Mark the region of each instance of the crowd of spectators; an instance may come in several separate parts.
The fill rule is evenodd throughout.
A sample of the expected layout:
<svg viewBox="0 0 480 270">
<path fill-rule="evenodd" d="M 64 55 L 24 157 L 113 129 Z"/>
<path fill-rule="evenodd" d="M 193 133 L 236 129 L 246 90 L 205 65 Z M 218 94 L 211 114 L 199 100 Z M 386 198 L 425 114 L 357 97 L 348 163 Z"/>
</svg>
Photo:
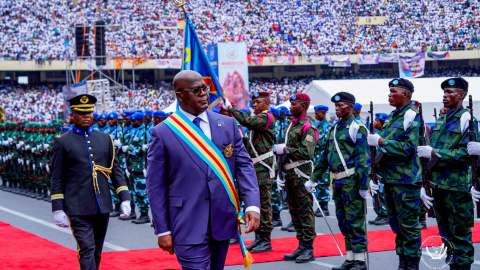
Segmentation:
<svg viewBox="0 0 480 270">
<path fill-rule="evenodd" d="M 425 50 L 460 50 L 477 49 L 479 44 L 479 5 L 477 1 L 465 0 L 428 0 L 420 1 L 402 0 L 392 1 L 370 0 L 311 0 L 305 1 L 283 0 L 190 0 L 187 8 L 203 45 L 225 42 L 246 42 L 250 57 L 290 55 L 309 57 L 316 55 L 370 53 L 390 53 L 397 49 L 401 52 L 415 52 Z M 174 25 L 184 17 L 182 10 L 174 6 L 171 0 L 115 0 L 101 1 L 79 0 L 74 1 L 56 0 L 0 0 L 0 58 L 15 60 L 31 60 L 42 61 L 65 58 L 67 42 L 70 56 L 75 55 L 74 28 L 75 24 L 91 24 L 101 19 L 106 22 L 106 39 L 108 55 L 115 57 L 181 58 L 183 43 L 183 30 L 173 27 L 169 29 L 165 27 Z M 359 25 L 355 18 L 363 16 L 386 16 L 386 23 L 379 25 Z M 94 27 L 90 31 L 91 54 L 94 55 Z"/>
</svg>

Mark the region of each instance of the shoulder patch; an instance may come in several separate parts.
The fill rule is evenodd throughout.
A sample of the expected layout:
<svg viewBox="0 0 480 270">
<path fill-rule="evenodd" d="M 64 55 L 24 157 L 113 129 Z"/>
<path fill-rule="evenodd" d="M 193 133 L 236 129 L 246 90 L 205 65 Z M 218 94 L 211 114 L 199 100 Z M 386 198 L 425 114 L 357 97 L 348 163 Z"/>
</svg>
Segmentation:
<svg viewBox="0 0 480 270">
<path fill-rule="evenodd" d="M 461 130 L 463 134 L 468 128 L 469 124 L 470 118 L 470 113 L 467 111 L 465 111 L 462 115 L 460 119 L 461 126 Z"/>
<path fill-rule="evenodd" d="M 313 136 L 309 135 L 307 135 L 305 139 L 310 142 L 313 142 Z"/>
</svg>

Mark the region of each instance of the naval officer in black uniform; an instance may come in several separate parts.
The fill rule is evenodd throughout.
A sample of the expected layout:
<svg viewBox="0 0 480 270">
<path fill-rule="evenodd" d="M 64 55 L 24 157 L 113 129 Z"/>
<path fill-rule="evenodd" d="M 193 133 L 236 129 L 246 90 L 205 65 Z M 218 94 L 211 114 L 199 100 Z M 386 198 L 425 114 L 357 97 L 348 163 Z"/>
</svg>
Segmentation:
<svg viewBox="0 0 480 270">
<path fill-rule="evenodd" d="M 118 160 L 115 155 L 115 150 L 112 139 L 108 134 L 92 129 L 94 105 L 97 99 L 92 95 L 83 94 L 68 100 L 72 112 L 71 116 L 75 127 L 55 140 L 53 147 L 51 200 L 55 224 L 61 227 L 71 226 L 73 233 L 78 245 L 78 256 L 81 269 L 95 270 L 99 268 L 101 254 L 109 220 L 109 213 L 113 211 L 112 200 L 109 188 L 108 179 L 110 178 L 121 201 L 121 208 L 124 216 L 130 215 L 130 196 Z"/>
</svg>

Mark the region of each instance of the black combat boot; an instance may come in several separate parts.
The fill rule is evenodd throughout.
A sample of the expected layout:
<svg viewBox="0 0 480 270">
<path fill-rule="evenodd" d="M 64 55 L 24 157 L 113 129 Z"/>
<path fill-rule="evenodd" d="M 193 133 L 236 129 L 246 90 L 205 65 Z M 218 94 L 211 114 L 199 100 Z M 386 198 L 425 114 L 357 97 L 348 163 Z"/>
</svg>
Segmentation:
<svg viewBox="0 0 480 270">
<path fill-rule="evenodd" d="M 408 264 L 406 263 L 408 258 L 402 255 L 399 255 L 399 265 L 397 270 L 405 270 L 405 266 Z"/>
<path fill-rule="evenodd" d="M 288 231 L 289 228 L 293 227 L 293 223 L 291 222 L 289 223 L 287 224 L 289 225 L 283 226 L 282 225 L 281 230 L 284 231 Z"/>
<path fill-rule="evenodd" d="M 49 194 L 48 189 L 45 189 L 44 191 L 44 195 L 43 199 L 44 201 L 48 201 L 49 202 L 50 201 L 50 197 Z"/>
<path fill-rule="evenodd" d="M 324 214 L 326 215 L 324 216 L 329 216 L 329 213 L 328 202 L 321 202 L 320 205 L 322 209 Z"/>
<path fill-rule="evenodd" d="M 249 252 L 250 251 L 258 245 L 261 241 L 261 237 L 260 233 L 256 232 L 255 233 L 255 238 L 254 243 L 253 241 L 250 245 L 246 246 L 246 248 Z"/>
<path fill-rule="evenodd" d="M 374 225 L 378 225 L 376 226 L 383 225 L 387 225 L 389 224 L 388 219 L 387 217 L 380 217 L 379 220 L 375 221 Z"/>
<path fill-rule="evenodd" d="M 299 241 L 299 245 L 298 247 L 293 253 L 289 254 L 285 254 L 283 258 L 286 261 L 293 261 L 297 259 L 301 254 L 302 256 L 303 251 L 305 247 L 305 242 L 301 241 Z"/>
<path fill-rule="evenodd" d="M 471 269 L 471 265 L 460 265 L 462 266 L 457 266 L 457 268 L 455 269 L 462 270 L 470 270 Z"/>
<path fill-rule="evenodd" d="M 357 260 L 353 261 L 353 267 L 349 269 L 354 270 L 367 270 L 367 265 L 365 261 L 360 261 Z"/>
<path fill-rule="evenodd" d="M 315 216 L 318 217 L 323 217 L 323 215 L 321 211 L 319 211 L 321 210 L 317 208 L 314 213 Z"/>
<path fill-rule="evenodd" d="M 253 253 L 261 253 L 268 252 L 272 251 L 271 240 L 271 233 L 260 233 L 260 242 L 250 251 Z"/>
<path fill-rule="evenodd" d="M 132 220 L 132 223 L 137 224 L 139 224 L 150 223 L 151 221 L 148 215 L 148 212 L 140 212 L 140 217 L 138 219 L 134 220 Z"/>
<path fill-rule="evenodd" d="M 273 215 L 272 222 L 274 227 L 281 227 L 282 225 L 282 221 L 280 217 L 280 213 L 279 212 L 277 213 L 273 213 Z"/>
<path fill-rule="evenodd" d="M 354 260 L 346 260 L 342 265 L 337 267 L 333 267 L 332 270 L 347 270 L 351 269 L 354 265 Z"/>
<path fill-rule="evenodd" d="M 313 240 L 305 242 L 304 243 L 304 248 L 302 254 L 298 257 L 295 260 L 296 263 L 306 263 L 312 261 L 316 260 L 315 259 L 313 251 Z"/>
<path fill-rule="evenodd" d="M 110 214 L 110 217 L 116 217 L 120 216 L 121 212 L 120 205 L 120 203 L 116 203 L 115 205 L 114 212 L 113 210 Z"/>
<path fill-rule="evenodd" d="M 35 198 L 38 200 L 42 200 L 44 196 L 43 191 L 42 189 L 38 188 L 37 191 L 37 196 Z"/>
<path fill-rule="evenodd" d="M 407 263 L 405 265 L 405 270 L 419 270 L 420 257 L 408 257 L 406 261 Z"/>
<path fill-rule="evenodd" d="M 36 188 L 32 188 L 31 187 L 30 192 L 28 195 L 29 197 L 34 198 L 37 196 Z"/>
<path fill-rule="evenodd" d="M 425 213 L 422 213 L 420 216 L 419 220 L 420 224 L 421 230 L 426 230 L 427 228 L 426 217 Z"/>
<path fill-rule="evenodd" d="M 131 212 L 129 216 L 125 217 L 119 216 L 119 218 L 117 219 L 124 221 L 131 220 L 135 220 L 136 218 L 135 208 L 135 204 L 132 200 L 131 202 Z"/>
</svg>

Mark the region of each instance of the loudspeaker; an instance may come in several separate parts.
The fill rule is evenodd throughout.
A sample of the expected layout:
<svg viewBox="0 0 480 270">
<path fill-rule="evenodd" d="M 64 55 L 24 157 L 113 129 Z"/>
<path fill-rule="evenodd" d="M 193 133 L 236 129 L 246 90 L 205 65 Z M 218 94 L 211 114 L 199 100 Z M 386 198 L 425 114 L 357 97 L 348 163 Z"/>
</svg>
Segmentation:
<svg viewBox="0 0 480 270">
<path fill-rule="evenodd" d="M 106 57 L 105 36 L 105 22 L 103 21 L 97 21 L 95 25 L 95 58 L 96 64 L 97 66 L 106 64 Z"/>
<path fill-rule="evenodd" d="M 88 36 L 89 38 L 90 27 L 86 27 L 82 24 L 79 24 L 75 25 L 75 36 L 76 52 L 76 56 L 79 57 L 84 57 L 91 56 L 90 51 L 89 45 L 89 41 Z"/>
</svg>

